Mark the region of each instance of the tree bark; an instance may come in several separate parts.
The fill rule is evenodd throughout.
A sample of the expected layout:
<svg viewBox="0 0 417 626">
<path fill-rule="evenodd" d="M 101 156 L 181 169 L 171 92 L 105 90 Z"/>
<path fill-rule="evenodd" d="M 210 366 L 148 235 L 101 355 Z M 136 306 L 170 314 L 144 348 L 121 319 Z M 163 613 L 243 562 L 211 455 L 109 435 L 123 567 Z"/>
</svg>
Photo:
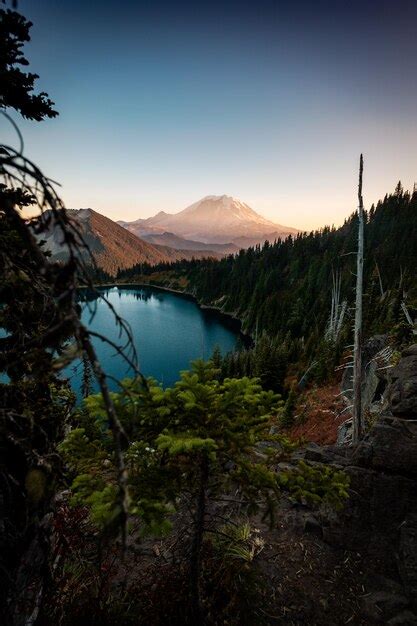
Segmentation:
<svg viewBox="0 0 417 626">
<path fill-rule="evenodd" d="M 201 551 L 203 539 L 206 504 L 206 494 L 209 472 L 209 468 L 207 456 L 203 453 L 200 469 L 200 478 L 198 491 L 196 501 L 196 508 L 194 520 L 194 530 L 191 548 L 190 575 L 191 614 L 192 622 L 200 625 L 204 623 L 201 606 L 200 593 L 201 559 Z"/>
</svg>

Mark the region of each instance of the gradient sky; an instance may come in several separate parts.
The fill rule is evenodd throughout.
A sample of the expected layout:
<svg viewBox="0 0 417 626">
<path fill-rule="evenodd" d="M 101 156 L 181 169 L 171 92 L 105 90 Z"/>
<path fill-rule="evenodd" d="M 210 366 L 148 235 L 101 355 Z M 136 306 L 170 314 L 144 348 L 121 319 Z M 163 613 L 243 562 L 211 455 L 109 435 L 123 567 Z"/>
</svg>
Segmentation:
<svg viewBox="0 0 417 626">
<path fill-rule="evenodd" d="M 417 2 L 404 0 L 276 0 L 184 2 L 166 1 L 19 0 L 19 10 L 34 22 L 32 41 L 26 48 L 31 66 L 42 77 L 37 83 L 55 100 L 60 117 L 40 124 L 21 122 L 27 155 L 38 163 L 48 175 L 62 183 L 62 198 L 69 208 L 91 207 L 115 219 L 146 217 L 162 209 L 174 213 L 208 194 L 235 195 L 270 219 L 280 223 L 308 229 L 330 223 L 338 224 L 355 209 L 359 152 L 365 153 L 364 197 L 367 206 L 393 189 L 399 178 L 408 189 L 417 179 Z M 14 138 L 1 120 L 1 135 L 8 143 Z"/>
</svg>

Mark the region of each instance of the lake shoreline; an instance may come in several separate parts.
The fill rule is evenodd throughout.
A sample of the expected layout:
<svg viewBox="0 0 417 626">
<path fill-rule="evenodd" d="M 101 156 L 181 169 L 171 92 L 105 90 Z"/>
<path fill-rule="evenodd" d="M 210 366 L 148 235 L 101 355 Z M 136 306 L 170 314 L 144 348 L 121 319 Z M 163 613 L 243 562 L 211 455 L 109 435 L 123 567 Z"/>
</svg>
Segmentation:
<svg viewBox="0 0 417 626">
<path fill-rule="evenodd" d="M 224 355 L 244 350 L 247 342 L 241 333 L 237 321 L 216 312 L 202 310 L 190 294 L 172 293 L 163 289 L 137 282 L 125 283 L 105 281 L 99 286 L 79 290 L 78 299 L 81 307 L 82 323 L 92 330 L 98 357 L 108 378 L 110 391 L 118 391 L 118 381 L 133 375 L 124 359 L 112 347 L 125 341 L 126 337 L 120 337 L 119 329 L 115 323 L 114 312 L 124 320 L 130 329 L 132 343 L 137 351 L 140 373 L 159 381 L 164 388 L 171 387 L 180 379 L 181 372 L 189 370 L 193 362 L 198 359 L 209 360 L 217 348 Z M 72 388 L 79 398 L 82 381 L 82 368 L 75 368 L 70 365 L 64 370 L 64 376 L 70 380 Z M 101 337 L 108 339 L 110 343 L 99 341 Z M 94 381 L 94 393 L 99 391 Z"/>
<path fill-rule="evenodd" d="M 113 282 L 115 283 L 98 284 L 94 287 L 101 288 L 111 288 L 115 287 L 120 288 L 127 288 L 131 287 L 138 288 L 149 288 L 165 292 L 172 293 L 176 295 L 195 302 L 201 310 L 211 312 L 216 315 L 221 319 L 227 320 L 229 324 L 232 323 L 232 327 L 239 332 L 245 347 L 250 347 L 253 343 L 253 337 L 247 333 L 243 332 L 242 327 L 243 325 L 241 319 L 236 316 L 235 314 L 223 311 L 220 307 L 200 303 L 196 296 L 190 292 L 184 291 L 150 283 L 143 283 L 135 282 L 123 283 Z"/>
</svg>

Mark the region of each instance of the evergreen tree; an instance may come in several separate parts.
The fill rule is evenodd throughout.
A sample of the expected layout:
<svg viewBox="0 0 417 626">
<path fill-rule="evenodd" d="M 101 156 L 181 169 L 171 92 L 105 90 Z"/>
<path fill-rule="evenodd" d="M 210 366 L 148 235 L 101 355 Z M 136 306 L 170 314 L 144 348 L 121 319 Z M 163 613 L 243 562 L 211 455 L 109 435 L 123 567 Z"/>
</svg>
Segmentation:
<svg viewBox="0 0 417 626">
<path fill-rule="evenodd" d="M 217 344 L 213 351 L 213 353 L 211 359 L 212 365 L 213 363 L 214 368 L 220 371 L 221 369 L 223 360 L 220 348 Z"/>
<path fill-rule="evenodd" d="M 45 92 L 34 93 L 35 81 L 40 77 L 36 74 L 24 72 L 21 68 L 29 64 L 22 50 L 25 43 L 30 41 L 30 31 L 32 24 L 17 12 L 9 10 L 0 10 L 0 109 L 12 108 L 19 112 L 23 117 L 30 120 L 41 121 L 46 118 L 53 118 L 59 114 L 52 108 L 54 104 Z"/>
<path fill-rule="evenodd" d="M 346 480 L 340 472 L 309 468 L 303 464 L 293 471 L 276 473 L 277 461 L 293 447 L 284 437 L 270 434 L 270 416 L 280 411 L 282 404 L 279 397 L 271 391 L 263 391 L 257 380 L 249 378 L 218 380 L 218 371 L 211 362 L 196 361 L 190 372 L 184 372 L 173 388 L 164 389 L 151 379 L 146 386 L 135 380 L 123 382 L 124 391 L 113 395 L 116 408 L 131 442 L 126 455 L 129 473 L 130 512 L 139 518 L 142 533 L 159 534 L 169 531 L 174 512 L 187 508 L 191 517 L 192 531 L 189 549 L 189 582 L 191 623 L 201 623 L 200 582 L 203 544 L 208 530 L 212 533 L 219 529 L 216 504 L 234 494 L 229 504 L 229 515 L 233 510 L 233 500 L 239 500 L 240 515 L 244 508 L 248 513 L 256 512 L 263 501 L 264 515 L 272 519 L 276 502 L 282 490 L 289 490 L 295 497 L 317 503 L 324 499 L 337 505 L 346 495 Z M 101 395 L 96 395 L 85 400 L 91 420 L 89 430 L 78 428 L 71 431 L 60 448 L 75 476 L 72 486 L 74 504 L 90 506 L 92 521 L 106 529 L 117 517 L 118 502 L 115 498 L 115 472 L 112 441 L 106 430 L 106 416 Z M 263 442 L 261 459 L 255 455 L 259 442 Z"/>
<path fill-rule="evenodd" d="M 294 410 L 296 405 L 296 401 L 297 395 L 294 387 L 292 387 L 290 391 L 287 399 L 284 406 L 280 422 L 283 427 L 287 428 L 291 427 L 294 423 Z"/>
</svg>

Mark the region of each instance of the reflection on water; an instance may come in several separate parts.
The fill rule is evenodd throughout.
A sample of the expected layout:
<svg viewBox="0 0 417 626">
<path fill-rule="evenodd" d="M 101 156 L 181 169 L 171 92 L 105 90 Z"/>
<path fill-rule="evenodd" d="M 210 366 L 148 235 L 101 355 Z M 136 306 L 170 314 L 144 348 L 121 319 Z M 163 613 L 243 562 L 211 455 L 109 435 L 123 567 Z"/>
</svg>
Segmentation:
<svg viewBox="0 0 417 626">
<path fill-rule="evenodd" d="M 215 346 L 219 346 L 223 353 L 235 349 L 240 343 L 239 333 L 233 324 L 211 311 L 201 310 L 194 301 L 174 294 L 146 287 L 133 287 L 119 288 L 115 287 L 101 290 L 103 294 L 121 317 L 129 323 L 133 334 L 136 348 L 138 352 L 140 369 L 147 376 L 154 376 L 166 386 L 172 385 L 179 377 L 180 371 L 188 368 L 191 361 L 197 358 L 209 358 Z M 101 333 L 116 343 L 121 343 L 114 317 L 106 303 L 92 293 L 83 292 L 80 298 L 84 303 L 83 321 L 96 331 Z M 128 367 L 121 357 L 108 345 L 97 339 L 93 339 L 100 360 L 107 374 L 111 375 L 110 388 L 117 389 L 117 381 L 129 376 Z M 82 374 L 82 365 L 75 363 L 65 370 L 65 375 L 69 377 L 75 390 L 79 391 Z M 94 314 L 92 319 L 91 310 Z"/>
</svg>

